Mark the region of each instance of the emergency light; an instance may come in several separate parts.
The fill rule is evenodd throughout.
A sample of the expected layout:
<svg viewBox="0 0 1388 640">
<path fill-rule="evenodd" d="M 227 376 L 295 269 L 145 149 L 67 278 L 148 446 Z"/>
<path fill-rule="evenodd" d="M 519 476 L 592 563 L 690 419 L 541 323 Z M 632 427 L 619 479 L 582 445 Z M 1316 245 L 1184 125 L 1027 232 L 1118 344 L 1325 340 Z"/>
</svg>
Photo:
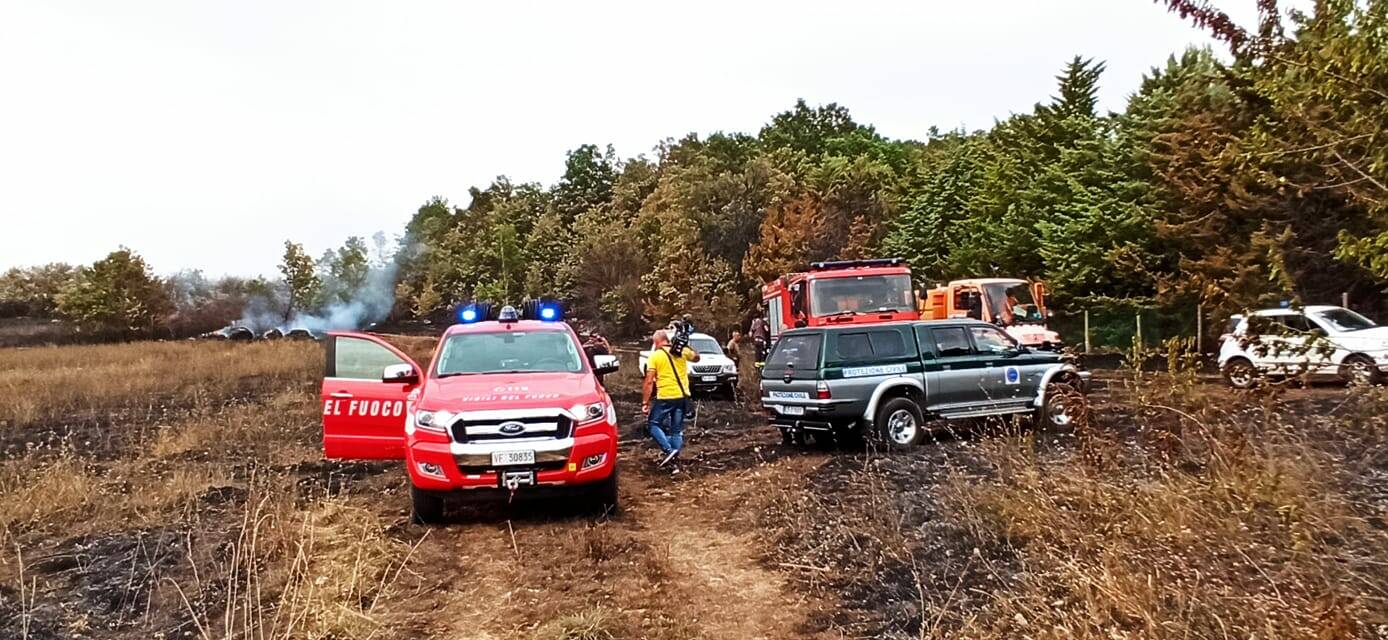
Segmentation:
<svg viewBox="0 0 1388 640">
<path fill-rule="evenodd" d="M 563 307 L 556 301 L 543 299 L 533 299 L 523 302 L 521 309 L 522 318 L 538 320 L 544 322 L 556 322 L 563 319 Z"/>
<path fill-rule="evenodd" d="M 490 303 L 479 301 L 462 303 L 457 306 L 455 315 L 458 321 L 463 324 L 470 324 L 490 319 L 493 313 L 493 309 Z"/>
<path fill-rule="evenodd" d="M 460 324 L 471 324 L 485 321 L 516 322 L 522 320 L 536 320 L 544 322 L 557 322 L 563 319 L 564 314 L 562 305 L 558 301 L 541 299 L 531 299 L 523 302 L 518 308 L 510 305 L 497 306 L 487 301 L 471 301 L 460 303 L 456 307 L 455 316 Z"/>
</svg>

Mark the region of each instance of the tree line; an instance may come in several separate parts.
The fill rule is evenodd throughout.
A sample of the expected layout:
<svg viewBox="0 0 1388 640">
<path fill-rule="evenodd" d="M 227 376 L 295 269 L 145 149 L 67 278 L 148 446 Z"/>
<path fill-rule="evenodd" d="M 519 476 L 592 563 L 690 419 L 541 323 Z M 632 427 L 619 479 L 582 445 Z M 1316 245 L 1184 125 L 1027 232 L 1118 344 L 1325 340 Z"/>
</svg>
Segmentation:
<svg viewBox="0 0 1388 640">
<path fill-rule="evenodd" d="M 1201 304 L 1219 314 L 1285 301 L 1332 302 L 1345 292 L 1358 301 L 1378 300 L 1388 271 L 1388 0 L 1322 0 L 1309 12 L 1280 16 L 1273 2 L 1261 2 L 1258 28 L 1246 31 L 1203 1 L 1163 0 L 1164 5 L 1209 32 L 1230 53 L 1226 62 L 1207 48 L 1186 50 L 1150 71 L 1120 113 L 1100 113 L 1096 98 L 1105 65 L 1078 56 L 1060 68 L 1054 95 L 981 131 L 930 131 L 926 141 L 889 139 L 836 104 L 812 106 L 800 101 L 754 133 L 693 134 L 661 143 L 650 156 L 619 158 L 610 147 L 584 145 L 568 153 L 562 177 L 552 187 L 497 178 L 460 206 L 436 197 L 420 206 L 397 241 L 392 261 L 396 318 L 443 315 L 459 300 L 550 296 L 569 301 L 570 314 L 609 334 L 631 335 L 684 312 L 715 332 L 741 324 L 757 305 L 761 283 L 817 260 L 889 256 L 906 257 L 922 284 L 959 277 L 1005 275 L 1046 279 L 1057 306 L 1116 304 L 1159 309 Z M 76 269 L 59 265 L 12 271 L 0 279 L 0 309 L 21 305 L 83 317 L 79 309 L 103 294 L 98 265 Z M 286 253 L 281 280 L 241 284 L 279 290 L 284 307 L 323 305 L 321 283 L 334 277 L 329 263 Z M 13 282 L 92 281 L 62 294 Z M 129 292 L 136 299 L 168 286 Z"/>
</svg>

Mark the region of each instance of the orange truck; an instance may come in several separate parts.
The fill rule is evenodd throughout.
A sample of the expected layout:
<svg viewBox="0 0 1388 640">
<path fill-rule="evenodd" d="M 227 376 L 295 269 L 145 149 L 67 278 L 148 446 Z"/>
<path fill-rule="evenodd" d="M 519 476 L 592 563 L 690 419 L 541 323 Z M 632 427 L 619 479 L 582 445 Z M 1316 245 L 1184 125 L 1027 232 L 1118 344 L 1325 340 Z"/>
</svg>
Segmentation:
<svg viewBox="0 0 1388 640">
<path fill-rule="evenodd" d="M 1046 327 L 1050 314 L 1045 305 L 1046 288 L 1043 282 L 1035 282 L 1014 278 L 976 278 L 956 280 L 921 293 L 919 307 L 921 319 L 974 318 L 999 325 L 1010 335 L 1025 346 L 1041 349 L 1058 349 L 1061 345 L 1060 335 Z"/>
</svg>

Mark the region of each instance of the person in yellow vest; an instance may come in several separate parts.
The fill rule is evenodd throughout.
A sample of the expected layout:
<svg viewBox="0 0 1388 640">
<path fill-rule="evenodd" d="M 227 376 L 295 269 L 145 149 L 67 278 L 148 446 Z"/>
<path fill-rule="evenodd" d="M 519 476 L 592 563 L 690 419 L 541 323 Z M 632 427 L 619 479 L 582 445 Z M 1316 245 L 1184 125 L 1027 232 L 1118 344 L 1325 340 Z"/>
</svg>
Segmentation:
<svg viewBox="0 0 1388 640">
<path fill-rule="evenodd" d="M 689 411 L 690 398 L 687 362 L 699 362 L 699 354 L 686 346 L 679 354 L 670 353 L 668 332 L 661 330 L 654 333 L 651 354 L 647 361 L 646 374 L 643 384 L 642 411 L 647 416 L 649 433 L 661 448 L 664 457 L 658 463 L 662 466 L 669 463 L 679 455 L 683 445 L 683 422 Z"/>
</svg>

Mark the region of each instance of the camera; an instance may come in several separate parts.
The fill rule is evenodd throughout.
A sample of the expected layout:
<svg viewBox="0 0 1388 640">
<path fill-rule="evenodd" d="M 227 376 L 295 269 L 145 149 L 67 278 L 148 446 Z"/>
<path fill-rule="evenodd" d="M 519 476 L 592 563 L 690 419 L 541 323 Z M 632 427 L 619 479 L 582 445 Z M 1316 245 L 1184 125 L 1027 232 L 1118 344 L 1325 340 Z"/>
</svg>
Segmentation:
<svg viewBox="0 0 1388 640">
<path fill-rule="evenodd" d="M 667 330 L 669 341 L 669 346 L 671 353 L 677 354 L 682 353 L 685 348 L 689 345 L 690 336 L 694 331 L 694 327 L 687 314 L 680 319 L 672 321 Z"/>
</svg>

